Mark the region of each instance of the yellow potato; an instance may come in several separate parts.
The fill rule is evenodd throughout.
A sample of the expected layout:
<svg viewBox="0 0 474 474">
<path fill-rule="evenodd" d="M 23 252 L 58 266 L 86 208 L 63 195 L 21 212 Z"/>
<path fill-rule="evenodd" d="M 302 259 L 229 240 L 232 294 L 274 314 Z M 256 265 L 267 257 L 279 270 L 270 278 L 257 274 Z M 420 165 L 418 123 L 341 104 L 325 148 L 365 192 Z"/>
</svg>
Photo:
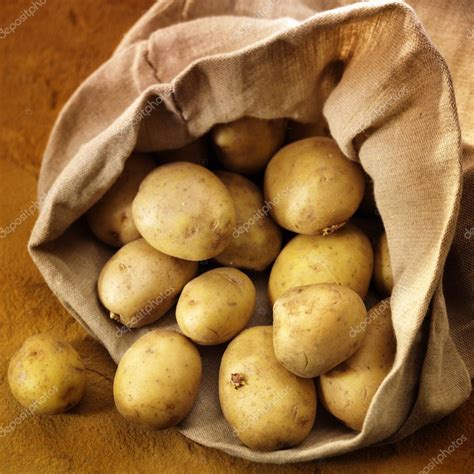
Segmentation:
<svg viewBox="0 0 474 474">
<path fill-rule="evenodd" d="M 333 139 L 324 137 L 314 137 L 295 142 L 286 146 L 276 153 L 266 168 L 264 182 L 265 199 L 273 203 L 272 216 L 279 225 L 293 232 L 310 235 L 322 233 L 326 234 L 332 232 L 345 224 L 358 208 L 364 194 L 364 174 L 360 165 L 346 158 L 342 153 Z"/>
<path fill-rule="evenodd" d="M 289 289 L 301 286 L 320 283 L 330 283 L 347 286 L 358 293 L 362 300 L 366 296 L 372 275 L 373 265 L 373 252 L 369 241 L 363 232 L 351 225 L 347 225 L 338 231 L 328 236 L 317 235 L 313 236 L 299 235 L 293 238 L 283 249 L 274 263 L 269 279 L 269 297 L 273 304 L 279 296 Z"/>
<path fill-rule="evenodd" d="M 219 160 L 226 169 L 239 173 L 248 174 L 253 174 L 264 168 L 273 155 L 283 145 L 285 134 L 285 119 L 266 120 L 250 117 L 245 117 L 230 123 L 216 125 L 211 132 L 212 141 Z"/>
<path fill-rule="evenodd" d="M 380 236 L 375 247 L 374 260 L 374 279 L 376 287 L 382 296 L 389 296 L 392 292 L 394 282 L 392 273 L 387 236 L 385 232 Z"/>
<path fill-rule="evenodd" d="M 227 172 L 216 172 L 218 176 L 226 186 L 232 196 L 236 212 L 236 223 L 232 234 L 232 238 L 224 251 L 215 257 L 216 261 L 222 265 L 231 266 L 257 271 L 263 271 L 275 260 L 281 248 L 281 232 L 279 228 L 268 215 L 269 211 L 268 206 L 264 201 L 262 193 L 254 183 L 240 175 Z"/>
<path fill-rule="evenodd" d="M 352 328 L 354 334 L 365 330 L 366 334 L 361 347 L 353 356 L 335 368 L 320 377 L 319 382 L 319 391 L 321 400 L 328 411 L 351 428 L 358 431 L 362 430 L 364 420 L 374 395 L 392 367 L 396 351 L 396 342 L 392 326 L 389 300 L 385 300 L 369 310 L 366 320 L 361 324 Z"/>
<path fill-rule="evenodd" d="M 206 141 L 204 137 L 198 139 L 179 149 L 164 150 L 157 153 L 157 156 L 161 164 L 183 161 L 190 162 L 204 166 L 207 166 L 209 153 Z"/>
<path fill-rule="evenodd" d="M 236 436 L 249 448 L 262 451 L 270 451 L 296 445 L 305 439 L 311 430 L 316 416 L 316 394 L 313 380 L 300 378 L 285 369 L 277 360 L 273 351 L 272 326 L 258 326 L 243 331 L 229 344 L 222 358 L 219 375 L 219 395 L 221 407 L 225 418 L 232 427 Z"/>
<path fill-rule="evenodd" d="M 78 353 L 69 343 L 59 340 L 48 334 L 37 334 L 26 339 L 21 347 L 14 355 L 10 361 L 8 369 L 8 381 L 12 393 L 19 403 L 35 414 L 56 414 L 65 412 L 77 404 L 81 399 L 85 391 L 86 378 L 85 367 Z"/>
<path fill-rule="evenodd" d="M 360 325 L 367 315 L 366 308 L 360 296 L 348 287 L 331 284 L 318 284 L 299 287 L 289 290 L 278 298 L 273 308 L 273 338 L 275 354 L 278 360 L 291 372 L 301 377 L 316 377 L 328 371 L 347 359 L 360 347 L 366 333 L 361 330 L 355 334 L 351 333 L 351 328 Z"/>
<path fill-rule="evenodd" d="M 247 325 L 255 309 L 256 293 L 254 285 L 248 276 L 236 269 L 220 267 L 206 272 L 189 282 L 183 289 L 176 308 L 176 316 L 177 322 L 182 332 L 196 343 L 204 345 L 214 345 L 223 343 L 231 339 Z"/>
<path fill-rule="evenodd" d="M 223 183 L 211 172 L 202 166 L 185 162 L 178 162 L 160 166 L 145 178 L 133 202 L 132 210 L 135 223 L 140 233 L 150 245 L 164 253 L 179 258 L 195 261 L 210 259 L 223 251 L 230 241 L 235 224 L 235 210 L 231 195 Z"/>
<path fill-rule="evenodd" d="M 106 263 L 100 274 L 98 282 L 98 294 L 102 303 L 110 312 L 110 316 L 128 327 L 140 327 L 155 321 L 164 315 L 176 301 L 181 290 L 187 282 L 193 278 L 197 271 L 198 266 L 196 262 L 182 260 L 166 255 L 150 246 L 144 239 L 139 239 L 124 246 Z"/>
<path fill-rule="evenodd" d="M 122 173 L 113 185 L 106 193 L 87 213 L 87 221 L 92 231 L 98 239 L 106 243 L 115 247 L 119 247 L 134 240 L 141 238 L 133 220 L 132 213 L 132 203 L 138 191 L 141 182 L 157 165 L 150 156 L 142 154 L 133 154 L 126 162 Z"/>
<path fill-rule="evenodd" d="M 127 351 L 119 362 L 114 380 L 113 391 L 116 406 L 121 415 L 129 420 L 143 424 L 151 428 L 163 429 L 176 425 L 190 413 L 197 397 L 202 373 L 202 366 L 200 354 L 192 343 L 182 335 L 174 331 L 156 329 L 147 333 L 136 341 Z"/>
</svg>

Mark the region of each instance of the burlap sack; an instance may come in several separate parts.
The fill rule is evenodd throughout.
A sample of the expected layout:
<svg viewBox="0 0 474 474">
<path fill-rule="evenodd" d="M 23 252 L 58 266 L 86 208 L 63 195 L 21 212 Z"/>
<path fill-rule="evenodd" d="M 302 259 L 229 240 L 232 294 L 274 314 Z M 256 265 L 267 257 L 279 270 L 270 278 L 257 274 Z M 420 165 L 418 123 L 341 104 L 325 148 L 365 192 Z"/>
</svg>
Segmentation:
<svg viewBox="0 0 474 474">
<path fill-rule="evenodd" d="M 106 347 L 116 362 L 132 342 L 151 327 L 122 332 L 107 316 L 96 296 L 97 275 L 113 250 L 94 239 L 81 217 L 106 191 L 122 171 L 125 160 L 134 149 L 148 151 L 179 147 L 208 131 L 215 123 L 231 121 L 247 114 L 263 118 L 289 117 L 301 121 L 312 121 L 324 114 L 334 137 L 347 157 L 359 161 L 375 182 L 375 198 L 387 231 L 396 285 L 391 302 L 398 350 L 394 366 L 373 400 L 362 433 L 354 433 L 321 411 L 311 435 L 299 447 L 270 453 L 256 453 L 242 446 L 221 415 L 217 392 L 217 374 L 222 348 L 200 348 L 205 368 L 199 399 L 191 415 L 178 428 L 192 440 L 250 460 L 280 463 L 308 460 L 342 453 L 377 442 L 397 439 L 451 412 L 469 397 L 471 387 L 468 366 L 474 360 L 471 347 L 474 267 L 471 242 L 465 235 L 465 226 L 474 225 L 472 161 L 465 157 L 465 193 L 462 205 L 461 136 L 450 73 L 444 61 L 426 35 L 412 8 L 398 2 L 361 3 L 317 14 L 335 4 L 316 0 L 158 1 L 128 33 L 111 58 L 78 89 L 59 116 L 46 151 L 39 181 L 39 196 L 45 198 L 29 244 L 32 257 L 54 293 L 79 322 Z M 257 311 L 252 324 L 271 324 L 271 312 L 266 300 L 264 276 L 256 277 L 259 288 Z M 173 313 L 154 326 L 174 326 Z M 453 244 L 461 204 L 463 216 Z M 449 265 L 444 266 L 451 247 Z"/>
</svg>

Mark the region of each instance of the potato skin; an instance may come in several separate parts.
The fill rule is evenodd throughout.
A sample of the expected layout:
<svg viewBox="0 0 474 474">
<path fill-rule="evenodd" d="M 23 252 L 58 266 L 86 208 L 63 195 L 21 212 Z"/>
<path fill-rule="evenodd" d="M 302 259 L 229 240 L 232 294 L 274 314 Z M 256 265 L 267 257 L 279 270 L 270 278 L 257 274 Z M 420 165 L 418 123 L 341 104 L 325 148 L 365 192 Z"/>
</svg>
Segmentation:
<svg viewBox="0 0 474 474">
<path fill-rule="evenodd" d="M 347 286 L 357 292 L 362 299 L 366 296 L 372 275 L 373 265 L 373 255 L 372 248 L 368 239 L 362 231 L 351 225 L 346 225 L 333 234 L 325 236 L 317 235 L 313 236 L 299 235 L 295 237 L 284 247 L 274 263 L 269 279 L 269 297 L 273 304 L 280 295 L 291 288 L 320 283 L 333 283 Z"/>
<path fill-rule="evenodd" d="M 118 365 L 114 380 L 113 390 L 116 407 L 122 416 L 129 420 L 143 424 L 151 428 L 163 429 L 176 425 L 190 413 L 197 397 L 202 373 L 202 366 L 200 354 L 194 345 L 182 335 L 174 331 L 155 329 L 140 337 L 125 353 Z"/>
<path fill-rule="evenodd" d="M 128 158 L 124 166 L 123 172 L 112 186 L 105 194 L 87 213 L 87 221 L 92 231 L 97 238 L 105 243 L 115 247 L 120 247 L 128 243 L 141 237 L 135 225 L 132 215 L 132 203 L 138 191 L 141 181 L 156 167 L 156 163 L 150 156 L 143 154 L 134 154 Z"/>
<path fill-rule="evenodd" d="M 255 271 L 263 271 L 275 260 L 281 248 L 282 235 L 280 229 L 273 221 L 266 211 L 263 195 L 257 186 L 249 180 L 235 173 L 223 172 L 216 172 L 218 176 L 226 186 L 232 196 L 236 212 L 236 223 L 232 234 L 232 238 L 225 250 L 213 259 L 222 265 L 233 266 Z"/>
<path fill-rule="evenodd" d="M 162 317 L 175 302 L 181 290 L 187 282 L 193 278 L 197 271 L 198 266 L 196 262 L 187 261 L 166 255 L 150 246 L 144 239 L 139 239 L 124 246 L 106 263 L 101 272 L 98 281 L 98 293 L 101 303 L 111 312 L 110 317 L 119 321 L 127 327 L 140 327 L 153 322 Z"/>
<path fill-rule="evenodd" d="M 255 309 L 256 293 L 255 286 L 249 277 L 237 269 L 221 267 L 206 272 L 187 283 L 180 296 L 176 309 L 176 316 L 177 322 L 182 332 L 196 343 L 203 345 L 215 345 L 228 341 L 244 328 L 250 319 Z"/>
<path fill-rule="evenodd" d="M 202 166 L 185 162 L 178 162 L 160 166 L 145 178 L 133 202 L 132 210 L 135 223 L 140 233 L 150 245 L 164 253 L 182 259 L 196 261 L 210 259 L 223 251 L 230 241 L 235 223 L 235 208 L 229 192 L 223 183 L 211 172 Z"/>
<path fill-rule="evenodd" d="M 342 226 L 356 211 L 363 197 L 365 184 L 363 171 L 360 165 L 346 158 L 342 153 L 333 139 L 325 137 L 312 137 L 289 144 L 277 152 L 266 168 L 264 182 L 265 200 L 272 202 L 279 196 L 286 192 L 285 198 L 272 206 L 272 216 L 278 224 L 286 229 L 297 233 L 310 235 L 331 232 Z"/>
<path fill-rule="evenodd" d="M 208 162 L 208 157 L 209 153 L 205 137 L 202 137 L 178 149 L 164 150 L 157 153 L 157 156 L 161 164 L 183 161 L 187 162 L 191 162 L 199 165 L 206 166 Z"/>
<path fill-rule="evenodd" d="M 392 292 L 394 284 L 389 252 L 387 236 L 384 231 L 383 234 L 379 236 L 375 247 L 374 260 L 374 281 L 377 289 L 382 296 L 389 296 Z"/>
<path fill-rule="evenodd" d="M 320 397 L 326 409 L 349 427 L 358 431 L 362 430 L 364 420 L 373 397 L 392 367 L 396 351 L 396 342 L 392 326 L 389 300 L 385 300 L 370 309 L 366 321 L 366 335 L 359 350 L 346 361 L 320 377 L 319 382 L 319 391 Z M 355 329 L 362 329 L 365 323 Z"/>
<path fill-rule="evenodd" d="M 285 136 L 285 119 L 264 120 L 252 117 L 244 117 L 236 121 L 225 124 L 218 124 L 211 130 L 211 137 L 218 159 L 227 170 L 245 174 L 253 174 L 263 169 L 276 151 L 282 146 Z"/>
<path fill-rule="evenodd" d="M 25 407 L 30 408 L 35 414 L 54 414 L 63 413 L 75 406 L 81 399 L 85 391 L 86 381 L 86 374 L 84 365 L 78 353 L 69 343 L 59 340 L 48 334 L 36 334 L 26 339 L 20 349 L 15 353 L 10 361 L 8 369 L 8 381 L 12 393 L 19 403 Z"/>
<path fill-rule="evenodd" d="M 316 394 L 313 380 L 300 378 L 286 370 L 277 360 L 273 351 L 272 326 L 256 326 L 242 332 L 229 344 L 222 358 L 219 375 L 219 395 L 221 407 L 224 415 L 238 437 L 249 448 L 261 451 L 270 451 L 296 445 L 305 439 L 311 430 L 316 416 Z"/>
<path fill-rule="evenodd" d="M 318 284 L 299 287 L 289 290 L 278 298 L 273 308 L 273 339 L 275 354 L 278 360 L 291 372 L 301 377 L 316 377 L 328 371 L 347 359 L 361 346 L 365 335 L 365 331 L 351 332 L 351 328 L 360 325 L 367 315 L 366 308 L 360 296 L 348 287 L 331 284 Z"/>
</svg>

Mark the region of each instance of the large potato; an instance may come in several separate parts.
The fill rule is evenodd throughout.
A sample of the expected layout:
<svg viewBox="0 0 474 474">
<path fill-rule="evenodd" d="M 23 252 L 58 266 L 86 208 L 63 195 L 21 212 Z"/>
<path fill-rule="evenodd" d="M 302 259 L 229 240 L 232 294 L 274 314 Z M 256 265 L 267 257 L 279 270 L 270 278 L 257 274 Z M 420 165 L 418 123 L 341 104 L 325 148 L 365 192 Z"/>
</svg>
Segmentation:
<svg viewBox="0 0 474 474">
<path fill-rule="evenodd" d="M 110 312 L 110 317 L 129 327 L 140 327 L 155 321 L 165 314 L 176 301 L 178 295 L 186 283 L 193 278 L 197 271 L 197 263 L 183 260 L 164 254 L 150 246 L 144 239 L 139 239 L 124 246 L 106 263 L 100 274 L 98 282 L 98 292 L 101 302 Z"/>
<path fill-rule="evenodd" d="M 10 361 L 8 369 L 8 380 L 11 391 L 20 404 L 38 414 L 56 414 L 66 412 L 80 401 L 85 391 L 86 377 L 85 367 L 78 353 L 69 343 L 59 340 L 48 334 L 37 334 L 26 339 L 20 349 L 15 353 Z"/>
<path fill-rule="evenodd" d="M 244 331 L 229 344 L 222 358 L 219 375 L 219 395 L 221 407 L 224 415 L 238 437 L 249 448 L 262 451 L 269 451 L 292 446 L 304 440 L 311 430 L 316 416 L 316 394 L 313 380 L 300 378 L 288 371 L 278 362 L 273 351 L 272 326 L 257 326 Z"/>
<path fill-rule="evenodd" d="M 157 166 L 152 158 L 147 155 L 141 154 L 133 154 L 126 162 L 122 173 L 113 185 L 106 193 L 87 213 L 87 221 L 92 231 L 98 239 L 106 243 L 115 247 L 119 247 L 134 240 L 141 238 L 133 220 L 132 213 L 132 203 L 138 191 L 141 181 Z"/>
<path fill-rule="evenodd" d="M 161 164 L 181 161 L 190 162 L 204 166 L 207 166 L 209 155 L 207 144 L 205 138 L 202 137 L 178 149 L 165 150 L 158 152 L 157 156 Z"/>
<path fill-rule="evenodd" d="M 388 296 L 391 294 L 394 284 L 389 252 L 387 236 L 384 231 L 379 237 L 375 247 L 374 258 L 374 279 L 376 287 L 382 296 Z"/>
<path fill-rule="evenodd" d="M 116 406 L 121 415 L 128 419 L 145 425 L 151 428 L 164 429 L 175 425 L 181 421 L 190 413 L 197 397 L 202 373 L 202 366 L 200 354 L 192 343 L 182 335 L 174 331 L 156 329 L 147 333 L 136 341 L 127 351 L 119 362 L 114 380 L 113 391 Z"/>
<path fill-rule="evenodd" d="M 236 223 L 232 234 L 232 238 L 224 251 L 215 257 L 216 261 L 222 265 L 239 267 L 250 270 L 259 271 L 265 270 L 275 259 L 280 251 L 282 238 L 280 229 L 268 215 L 269 211 L 268 207 L 264 201 L 263 195 L 257 186 L 249 180 L 237 174 L 226 172 L 218 172 L 217 175 L 226 186 L 232 196 L 236 212 Z"/>
<path fill-rule="evenodd" d="M 313 236 L 299 235 L 293 238 L 283 249 L 277 258 L 272 268 L 269 280 L 269 294 L 272 304 L 283 293 L 291 288 L 320 283 L 332 283 L 347 286 L 358 293 L 361 298 L 365 298 L 372 277 L 373 263 L 373 252 L 369 241 L 363 232 L 351 225 L 347 225 L 338 231 L 328 236 L 317 235 Z"/>
<path fill-rule="evenodd" d="M 162 252 L 175 257 L 194 261 L 205 260 L 216 256 L 224 250 L 232 237 L 235 221 L 235 210 L 231 195 L 223 183 L 211 172 L 202 166 L 185 162 L 178 162 L 160 166 L 146 177 L 142 183 L 132 206 L 134 221 L 139 231 L 148 243 Z"/>
<path fill-rule="evenodd" d="M 255 309 L 256 293 L 255 287 L 249 277 L 237 269 L 231 268 L 217 268 L 204 273 L 191 281 L 183 289 L 176 308 L 176 317 L 178 325 L 184 334 L 195 342 L 204 345 L 215 345 L 228 341 L 244 328 L 250 319 Z"/>
<path fill-rule="evenodd" d="M 285 119 L 266 120 L 250 117 L 245 117 L 230 123 L 216 125 L 211 132 L 212 139 L 218 158 L 225 168 L 238 173 L 253 174 L 264 168 L 272 156 L 283 145 L 285 134 Z"/>
<path fill-rule="evenodd" d="M 288 230 L 302 234 L 330 233 L 343 225 L 356 211 L 364 194 L 364 174 L 360 165 L 346 158 L 342 153 L 333 139 L 324 137 L 314 137 L 295 142 L 286 146 L 276 153 L 266 168 L 264 181 L 265 199 L 272 203 L 272 215 L 277 223 Z"/>
<path fill-rule="evenodd" d="M 286 292 L 278 298 L 273 308 L 273 338 L 275 354 L 277 358 L 288 370 L 301 377 L 316 377 L 326 372 L 347 359 L 361 346 L 365 335 L 363 330 L 353 333 L 351 329 L 360 325 L 367 315 L 366 308 L 360 296 L 348 287 L 331 284 L 318 284 L 294 288 Z"/>
<path fill-rule="evenodd" d="M 366 320 L 361 324 L 351 329 L 354 334 L 366 330 L 366 335 L 359 350 L 349 359 L 320 377 L 319 387 L 321 400 L 328 411 L 351 428 L 358 431 L 362 430 L 363 423 L 373 397 L 381 384 L 391 369 L 395 357 L 396 343 L 392 325 L 389 301 L 385 300 L 369 310 Z"/>
</svg>

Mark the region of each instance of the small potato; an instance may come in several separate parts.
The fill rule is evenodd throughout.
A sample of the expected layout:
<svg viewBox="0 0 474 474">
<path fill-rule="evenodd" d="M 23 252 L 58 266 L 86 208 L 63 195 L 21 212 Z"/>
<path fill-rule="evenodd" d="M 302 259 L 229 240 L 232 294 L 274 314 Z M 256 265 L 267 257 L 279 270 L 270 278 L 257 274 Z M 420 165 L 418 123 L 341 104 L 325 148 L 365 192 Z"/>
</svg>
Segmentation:
<svg viewBox="0 0 474 474">
<path fill-rule="evenodd" d="M 205 138 L 200 138 L 178 149 L 164 150 L 157 153 L 157 156 L 161 164 L 183 161 L 187 162 L 191 162 L 199 165 L 206 166 L 208 162 L 209 152 Z"/>
<path fill-rule="evenodd" d="M 272 305 L 279 296 L 289 289 L 301 286 L 320 283 L 329 283 L 347 286 L 358 293 L 361 298 L 365 298 L 371 280 L 373 267 L 373 255 L 372 248 L 368 239 L 363 232 L 351 225 L 347 225 L 338 231 L 330 235 L 325 236 L 317 235 L 313 236 L 299 235 L 293 238 L 283 249 L 274 263 L 269 279 L 269 294 Z"/>
<path fill-rule="evenodd" d="M 226 186 L 232 196 L 236 212 L 236 222 L 230 242 L 224 251 L 215 257 L 215 261 L 223 265 L 232 266 L 257 271 L 263 271 L 274 261 L 280 251 L 282 238 L 280 229 L 268 215 L 268 210 L 262 194 L 258 187 L 251 181 L 237 174 L 226 172 L 216 172 L 218 176 Z"/>
<path fill-rule="evenodd" d="M 235 210 L 231 195 L 223 183 L 211 172 L 202 166 L 185 162 L 178 162 L 160 166 L 146 177 L 141 185 L 132 207 L 134 221 L 140 233 L 150 245 L 168 255 L 187 260 L 197 261 L 213 258 L 224 250 L 230 241 L 235 224 Z"/>
<path fill-rule="evenodd" d="M 128 243 L 141 237 L 133 221 L 132 212 L 132 203 L 138 191 L 141 182 L 157 165 L 150 156 L 142 154 L 133 154 L 126 162 L 122 173 L 113 185 L 106 193 L 87 213 L 87 221 L 92 231 L 98 239 L 114 247 L 120 247 Z"/>
<path fill-rule="evenodd" d="M 225 418 L 234 430 L 235 435 L 249 448 L 261 451 L 271 451 L 296 445 L 305 439 L 311 430 L 316 416 L 316 394 L 313 380 L 300 378 L 286 370 L 277 360 L 273 351 L 272 326 L 258 326 L 243 331 L 229 344 L 222 358 L 219 375 L 219 395 L 221 407 Z"/>
<path fill-rule="evenodd" d="M 75 406 L 82 398 L 85 391 L 86 379 L 85 367 L 78 353 L 69 343 L 59 340 L 48 334 L 37 334 L 26 339 L 21 347 L 14 355 L 10 361 L 8 369 L 8 381 L 12 393 L 19 403 L 33 412 L 39 414 L 56 414 L 63 413 Z"/>
<path fill-rule="evenodd" d="M 248 276 L 236 269 L 223 267 L 211 270 L 190 281 L 184 288 L 179 299 L 176 310 L 176 316 L 177 322 L 182 332 L 196 343 L 204 345 L 215 345 L 228 341 L 244 328 L 250 319 L 255 309 L 256 293 L 254 285 Z"/>
<path fill-rule="evenodd" d="M 344 225 L 357 209 L 364 194 L 364 174 L 360 165 L 346 158 L 342 153 L 333 139 L 324 137 L 314 137 L 295 142 L 286 146 L 276 153 L 266 168 L 264 182 L 265 199 L 272 203 L 272 216 L 279 225 L 291 231 L 301 234 L 327 234 Z"/>
<path fill-rule="evenodd" d="M 389 296 L 392 292 L 394 282 L 393 280 L 387 236 L 385 232 L 380 236 L 375 247 L 374 262 L 374 276 L 375 286 L 382 296 Z"/>
<path fill-rule="evenodd" d="M 319 388 L 320 397 L 327 410 L 351 428 L 358 431 L 362 430 L 364 420 L 373 397 L 392 367 L 396 351 L 396 342 L 392 326 L 389 300 L 385 300 L 369 310 L 366 320 L 361 324 L 350 329 L 354 334 L 366 330 L 366 335 L 359 350 L 346 361 L 320 377 Z"/>
<path fill-rule="evenodd" d="M 187 338 L 174 331 L 156 329 L 147 333 L 132 344 L 123 356 L 118 365 L 114 380 L 113 390 L 116 407 L 122 416 L 129 420 L 143 424 L 151 428 L 163 429 L 176 425 L 190 413 L 197 397 L 202 373 L 202 366 L 200 354 L 193 344 Z"/>
<path fill-rule="evenodd" d="M 216 125 L 211 132 L 212 141 L 219 160 L 226 169 L 239 173 L 248 174 L 253 174 L 263 169 L 276 151 L 283 145 L 285 134 L 285 119 L 266 120 L 250 117 L 245 117 L 230 123 Z"/>
<path fill-rule="evenodd" d="M 273 323 L 274 327 L 273 338 L 275 354 L 278 360 L 291 372 L 301 377 L 316 377 L 326 372 L 347 359 L 361 346 L 365 335 L 363 330 L 353 334 L 351 328 L 360 325 L 367 315 L 366 308 L 360 296 L 348 287 L 331 284 L 318 284 L 295 288 L 288 291 L 278 298 L 273 308 Z"/>
<path fill-rule="evenodd" d="M 131 328 L 144 326 L 153 322 L 160 318 L 172 307 L 185 284 L 195 276 L 198 266 L 196 262 L 182 260 L 166 255 L 150 246 L 144 239 L 139 239 L 124 246 L 106 263 L 100 274 L 98 282 L 98 294 L 101 302 L 110 312 L 110 317 Z"/>
</svg>

